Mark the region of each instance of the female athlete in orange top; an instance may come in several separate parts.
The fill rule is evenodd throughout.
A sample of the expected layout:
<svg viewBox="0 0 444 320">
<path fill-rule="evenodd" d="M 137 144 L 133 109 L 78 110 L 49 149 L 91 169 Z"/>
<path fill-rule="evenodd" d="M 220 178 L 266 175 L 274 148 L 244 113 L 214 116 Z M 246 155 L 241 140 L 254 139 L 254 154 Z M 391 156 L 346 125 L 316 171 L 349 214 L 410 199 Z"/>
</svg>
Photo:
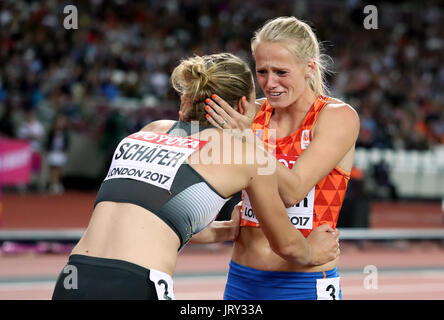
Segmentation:
<svg viewBox="0 0 444 320">
<path fill-rule="evenodd" d="M 326 96 L 323 78 L 324 65 L 318 42 L 310 26 L 294 17 L 280 17 L 268 22 L 256 32 L 252 42 L 252 50 L 256 63 L 257 81 L 266 97 L 255 101 L 260 110 L 243 100 L 243 108 L 248 110 L 242 115 L 234 111 L 221 99 L 214 94 L 208 103 L 211 108 L 207 108 L 212 124 L 224 128 L 252 128 L 282 165 L 278 165 L 279 192 L 287 207 L 289 219 L 306 236 L 317 226 L 326 223 L 335 228 L 349 178 L 354 156 L 354 147 L 359 131 L 359 117 L 351 106 L 337 99 Z M 338 259 L 319 266 L 302 266 L 287 262 L 273 252 L 260 227 L 250 206 L 248 197 L 244 192 L 240 235 L 235 242 L 225 293 L 225 299 L 340 299 L 341 295 L 337 265 Z"/>
</svg>

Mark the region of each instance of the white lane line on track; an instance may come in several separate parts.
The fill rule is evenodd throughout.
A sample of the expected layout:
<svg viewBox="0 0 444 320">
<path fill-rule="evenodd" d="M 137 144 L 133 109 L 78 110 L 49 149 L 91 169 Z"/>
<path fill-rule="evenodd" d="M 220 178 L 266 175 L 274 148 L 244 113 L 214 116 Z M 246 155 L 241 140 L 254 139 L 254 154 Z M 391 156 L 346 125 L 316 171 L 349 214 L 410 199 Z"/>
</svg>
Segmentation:
<svg viewBox="0 0 444 320">
<path fill-rule="evenodd" d="M 22 282 L 0 283 L 0 291 L 2 292 L 13 291 L 28 291 L 54 289 L 55 281 L 43 281 L 39 282 L 35 281 L 24 281 Z"/>
<path fill-rule="evenodd" d="M 353 295 L 360 295 L 364 294 L 369 295 L 377 295 L 384 294 L 401 293 L 406 294 L 410 293 L 414 295 L 415 293 L 438 292 L 442 292 L 443 294 L 441 297 L 444 297 L 444 287 L 444 283 L 432 283 L 423 285 L 415 284 L 410 284 L 395 284 L 385 285 L 383 284 L 379 285 L 377 289 L 365 289 L 364 286 L 342 286 L 342 294 L 346 296 Z"/>
</svg>

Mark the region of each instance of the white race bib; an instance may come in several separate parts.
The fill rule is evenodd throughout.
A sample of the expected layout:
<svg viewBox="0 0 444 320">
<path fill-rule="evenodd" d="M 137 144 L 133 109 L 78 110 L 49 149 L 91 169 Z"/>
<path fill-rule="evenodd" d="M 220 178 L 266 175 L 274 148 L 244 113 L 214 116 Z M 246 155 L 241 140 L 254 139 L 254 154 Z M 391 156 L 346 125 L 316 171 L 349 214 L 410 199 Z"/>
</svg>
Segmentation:
<svg viewBox="0 0 444 320">
<path fill-rule="evenodd" d="M 164 189 L 170 190 L 174 178 L 183 162 L 194 152 L 207 143 L 194 138 L 173 136 L 164 133 L 146 132 L 141 131 L 133 134 L 123 139 L 119 144 L 113 156 L 112 163 L 105 180 L 117 178 L 126 178 L 140 181 L 151 184 Z"/>
<path fill-rule="evenodd" d="M 242 218 L 245 220 L 250 221 L 255 223 L 259 223 L 254 213 L 249 200 L 247 192 L 244 190 L 242 190 Z"/>
<path fill-rule="evenodd" d="M 294 227 L 298 229 L 313 229 L 313 223 L 314 201 L 315 186 L 314 186 L 307 195 L 301 202 L 294 206 L 286 209 L 290 220 Z M 250 203 L 247 192 L 244 189 L 242 192 L 243 196 L 242 219 L 256 223 L 259 223 L 255 215 Z"/>
<path fill-rule="evenodd" d="M 294 206 L 286 209 L 290 220 L 294 227 L 298 229 L 306 229 L 311 230 L 313 227 L 314 199 L 315 197 L 315 187 L 313 187 L 302 201 Z M 254 223 L 259 224 L 251 206 L 247 193 L 243 190 L 242 192 L 243 196 L 242 219 L 245 220 L 250 221 Z M 275 157 L 287 167 L 291 170 L 296 161 L 298 156 L 289 156 L 285 154 L 279 154 Z"/>
<path fill-rule="evenodd" d="M 315 187 L 313 187 L 304 199 L 300 202 L 294 206 L 287 208 L 287 212 L 291 222 L 296 228 L 301 229 L 312 229 L 313 227 L 314 198 L 315 192 Z"/>
<path fill-rule="evenodd" d="M 317 288 L 317 294 L 318 300 L 340 300 L 340 285 L 339 280 L 340 280 L 339 276 L 334 278 L 317 279 L 316 290 Z"/>
<path fill-rule="evenodd" d="M 150 270 L 150 279 L 155 285 L 157 295 L 159 300 L 175 300 L 173 284 L 173 281 L 171 277 L 167 274 L 163 272 L 151 269 Z"/>
</svg>

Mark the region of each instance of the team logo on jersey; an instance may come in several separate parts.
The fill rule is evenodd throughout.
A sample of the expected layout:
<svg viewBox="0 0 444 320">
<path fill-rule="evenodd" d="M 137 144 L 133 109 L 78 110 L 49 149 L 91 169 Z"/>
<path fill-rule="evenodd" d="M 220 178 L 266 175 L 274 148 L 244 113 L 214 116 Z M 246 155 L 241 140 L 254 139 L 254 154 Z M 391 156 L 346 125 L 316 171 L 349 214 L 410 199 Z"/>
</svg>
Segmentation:
<svg viewBox="0 0 444 320">
<path fill-rule="evenodd" d="M 306 129 L 302 131 L 301 138 L 301 149 L 306 149 L 310 143 L 310 130 L 308 129 Z"/>
<path fill-rule="evenodd" d="M 261 129 L 255 129 L 255 134 L 259 139 L 263 140 L 263 130 Z"/>
</svg>

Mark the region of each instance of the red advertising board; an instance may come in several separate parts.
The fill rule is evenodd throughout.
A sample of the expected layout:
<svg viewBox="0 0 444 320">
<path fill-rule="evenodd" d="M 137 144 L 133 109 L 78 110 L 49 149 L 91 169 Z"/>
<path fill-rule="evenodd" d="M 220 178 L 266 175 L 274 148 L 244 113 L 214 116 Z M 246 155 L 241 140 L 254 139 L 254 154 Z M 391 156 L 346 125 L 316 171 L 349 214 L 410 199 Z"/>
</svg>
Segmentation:
<svg viewBox="0 0 444 320">
<path fill-rule="evenodd" d="M 20 140 L 0 138 L 0 186 L 11 186 L 19 184 L 25 184 L 29 183 L 31 175 L 31 159 L 32 151 L 29 142 Z"/>
</svg>

